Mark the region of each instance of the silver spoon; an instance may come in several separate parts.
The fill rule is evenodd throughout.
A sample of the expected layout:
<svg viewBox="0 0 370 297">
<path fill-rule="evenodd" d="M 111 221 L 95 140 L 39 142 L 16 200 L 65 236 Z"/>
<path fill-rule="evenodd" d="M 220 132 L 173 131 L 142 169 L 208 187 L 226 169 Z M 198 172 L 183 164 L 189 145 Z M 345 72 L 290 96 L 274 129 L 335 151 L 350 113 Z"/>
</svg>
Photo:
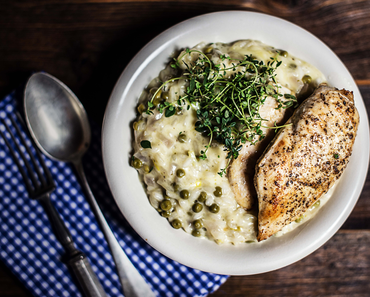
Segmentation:
<svg viewBox="0 0 370 297">
<path fill-rule="evenodd" d="M 111 230 L 104 217 L 88 184 L 83 168 L 82 161 L 82 157 L 89 147 L 91 135 L 90 127 L 86 113 L 81 103 L 71 90 L 59 80 L 48 74 L 39 72 L 32 75 L 29 79 L 25 90 L 24 99 L 24 103 L 26 122 L 32 136 L 40 150 L 46 155 L 55 160 L 73 163 L 82 183 L 83 186 L 86 191 L 88 200 L 93 210 L 107 241 L 112 253 L 123 289 L 125 297 L 138 296 L 152 297 L 156 296 L 125 254 Z"/>
</svg>

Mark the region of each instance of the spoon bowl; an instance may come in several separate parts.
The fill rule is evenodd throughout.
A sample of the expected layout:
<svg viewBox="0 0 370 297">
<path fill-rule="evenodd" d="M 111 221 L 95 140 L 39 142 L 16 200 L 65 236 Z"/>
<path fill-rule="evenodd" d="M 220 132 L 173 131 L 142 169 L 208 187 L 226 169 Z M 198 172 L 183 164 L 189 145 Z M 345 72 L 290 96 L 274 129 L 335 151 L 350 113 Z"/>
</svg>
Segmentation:
<svg viewBox="0 0 370 297">
<path fill-rule="evenodd" d="M 30 77 L 25 90 L 24 102 L 25 112 L 28 127 L 31 132 L 32 136 L 44 154 L 54 159 L 67 162 L 72 162 L 77 159 L 81 158 L 88 148 L 90 143 L 91 133 L 87 115 L 82 105 L 78 99 L 62 82 L 51 76 L 45 73 L 36 73 Z"/>
</svg>

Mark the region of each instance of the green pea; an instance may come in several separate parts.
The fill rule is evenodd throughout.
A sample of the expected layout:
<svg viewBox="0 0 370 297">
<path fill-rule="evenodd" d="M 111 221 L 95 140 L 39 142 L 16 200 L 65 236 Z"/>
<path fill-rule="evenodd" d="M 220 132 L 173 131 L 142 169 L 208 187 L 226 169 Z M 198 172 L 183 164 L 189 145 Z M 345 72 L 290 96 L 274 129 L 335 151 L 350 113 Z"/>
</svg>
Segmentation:
<svg viewBox="0 0 370 297">
<path fill-rule="evenodd" d="M 162 92 L 162 98 L 166 100 L 170 99 L 169 98 L 169 93 L 167 92 Z"/>
<path fill-rule="evenodd" d="M 139 113 L 140 114 L 141 114 L 145 111 L 145 107 L 144 104 L 141 103 L 137 108 L 137 109 Z"/>
<path fill-rule="evenodd" d="M 302 78 L 302 82 L 306 84 L 310 84 L 312 81 L 312 80 L 311 76 L 307 75 L 304 75 Z"/>
<path fill-rule="evenodd" d="M 181 143 L 185 143 L 187 139 L 187 138 L 186 134 L 180 134 L 178 137 L 178 141 Z"/>
<path fill-rule="evenodd" d="M 161 216 L 166 218 L 170 217 L 171 213 L 170 211 L 163 211 L 159 214 L 161 214 Z"/>
<path fill-rule="evenodd" d="M 218 213 L 220 209 L 219 205 L 218 205 L 216 203 L 212 204 L 209 208 L 210 212 L 214 213 Z"/>
<path fill-rule="evenodd" d="M 203 191 L 202 191 L 199 196 L 198 199 L 199 202 L 204 203 L 207 197 L 207 193 Z"/>
<path fill-rule="evenodd" d="M 178 219 L 174 219 L 171 223 L 172 227 L 176 229 L 178 229 L 182 227 L 182 224 L 180 220 Z"/>
<path fill-rule="evenodd" d="M 156 106 L 160 104 L 161 102 L 162 104 L 162 99 L 159 97 L 155 97 L 152 103 Z"/>
<path fill-rule="evenodd" d="M 209 54 L 213 49 L 212 46 L 208 46 L 210 47 L 205 48 L 204 52 L 205 54 Z"/>
<path fill-rule="evenodd" d="M 166 200 L 161 201 L 160 203 L 160 207 L 163 211 L 167 211 L 171 209 L 172 208 L 172 204 L 171 201 L 166 199 Z"/>
<path fill-rule="evenodd" d="M 135 158 L 132 163 L 134 168 L 139 169 L 143 166 L 143 164 L 141 160 L 136 158 Z"/>
<path fill-rule="evenodd" d="M 222 195 L 222 188 L 217 186 L 215 189 L 214 193 L 213 194 L 217 197 L 221 197 Z"/>
<path fill-rule="evenodd" d="M 188 199 L 190 195 L 188 190 L 183 190 L 181 191 L 180 192 L 180 197 L 183 199 Z"/>
<path fill-rule="evenodd" d="M 200 213 L 198 212 L 202 211 L 203 207 L 203 205 L 199 203 L 195 203 L 192 207 L 192 210 L 196 213 Z"/>
<path fill-rule="evenodd" d="M 279 55 L 285 57 L 289 56 L 288 55 L 288 52 L 284 50 L 279 50 Z"/>
<path fill-rule="evenodd" d="M 138 122 L 135 121 L 133 124 L 133 128 L 134 130 L 138 130 Z"/>
<path fill-rule="evenodd" d="M 178 169 L 176 172 L 177 177 L 181 178 L 185 176 L 185 170 L 183 169 Z"/>
<path fill-rule="evenodd" d="M 193 224 L 194 228 L 199 229 L 201 229 L 203 226 L 203 224 L 202 220 L 195 220 L 194 222 L 193 220 Z"/>
<path fill-rule="evenodd" d="M 193 236 L 196 237 L 200 237 L 201 236 L 201 232 L 198 230 L 193 230 L 192 233 Z"/>
<path fill-rule="evenodd" d="M 162 90 L 159 90 L 155 96 L 156 99 L 160 99 L 161 101 L 161 98 Z"/>
</svg>

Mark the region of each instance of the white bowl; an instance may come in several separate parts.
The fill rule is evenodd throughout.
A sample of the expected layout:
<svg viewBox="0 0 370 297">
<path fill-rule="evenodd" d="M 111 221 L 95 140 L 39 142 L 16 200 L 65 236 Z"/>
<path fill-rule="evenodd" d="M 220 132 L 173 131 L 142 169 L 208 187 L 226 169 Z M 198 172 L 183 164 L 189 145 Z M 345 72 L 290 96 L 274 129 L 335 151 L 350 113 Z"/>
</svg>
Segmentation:
<svg viewBox="0 0 370 297">
<path fill-rule="evenodd" d="M 271 271 L 288 265 L 305 257 L 320 247 L 339 229 L 351 212 L 360 194 L 366 178 L 369 160 L 369 137 L 368 120 L 364 104 L 356 84 L 347 69 L 339 59 L 324 43 L 308 32 L 293 24 L 278 18 L 254 12 L 229 11 L 208 14 L 190 19 L 172 27 L 153 39 L 133 58 L 120 77 L 112 93 L 106 110 L 103 127 L 103 160 L 108 181 L 115 200 L 126 219 L 141 237 L 162 254 L 185 265 L 209 272 L 233 275 L 249 275 Z M 360 114 L 360 124 L 351 159 L 332 197 L 313 219 L 291 232 L 281 237 L 276 237 L 258 244 L 246 244 L 237 246 L 227 245 L 220 245 L 208 240 L 196 238 L 180 230 L 173 229 L 166 219 L 162 218 L 150 204 L 135 169 L 130 167 L 129 160 L 132 149 L 132 140 L 131 123 L 134 119 L 138 97 L 146 86 L 165 66 L 173 52 L 179 49 L 193 46 L 201 42 L 231 42 L 242 39 L 255 39 L 284 50 L 314 65 L 324 73 L 330 85 L 354 91 L 355 102 Z"/>
</svg>

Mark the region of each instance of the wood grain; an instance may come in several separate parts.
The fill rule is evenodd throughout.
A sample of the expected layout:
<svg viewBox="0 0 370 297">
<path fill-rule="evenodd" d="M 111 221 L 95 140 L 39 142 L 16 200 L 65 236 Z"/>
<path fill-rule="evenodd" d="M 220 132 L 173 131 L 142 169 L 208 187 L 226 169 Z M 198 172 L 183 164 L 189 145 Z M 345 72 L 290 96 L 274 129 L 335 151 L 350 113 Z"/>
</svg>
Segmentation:
<svg viewBox="0 0 370 297">
<path fill-rule="evenodd" d="M 351 214 L 345 223 L 342 227 L 342 229 L 370 229 L 370 175 L 368 171 L 367 178 L 361 195 L 356 205 Z M 360 91 L 366 106 L 367 114 L 370 114 L 370 85 L 366 86 L 359 86 Z"/>
<path fill-rule="evenodd" d="M 238 276 L 230 277 L 228 281 L 217 291 L 211 297 L 222 296 L 238 297 L 245 296 L 252 296 L 256 297 L 261 296 L 298 296 L 302 297 L 309 296 L 369 296 L 370 288 L 370 231 L 353 231 L 341 230 L 329 241 L 325 245 L 309 256 L 298 262 L 280 270 L 253 276 Z"/>
</svg>

